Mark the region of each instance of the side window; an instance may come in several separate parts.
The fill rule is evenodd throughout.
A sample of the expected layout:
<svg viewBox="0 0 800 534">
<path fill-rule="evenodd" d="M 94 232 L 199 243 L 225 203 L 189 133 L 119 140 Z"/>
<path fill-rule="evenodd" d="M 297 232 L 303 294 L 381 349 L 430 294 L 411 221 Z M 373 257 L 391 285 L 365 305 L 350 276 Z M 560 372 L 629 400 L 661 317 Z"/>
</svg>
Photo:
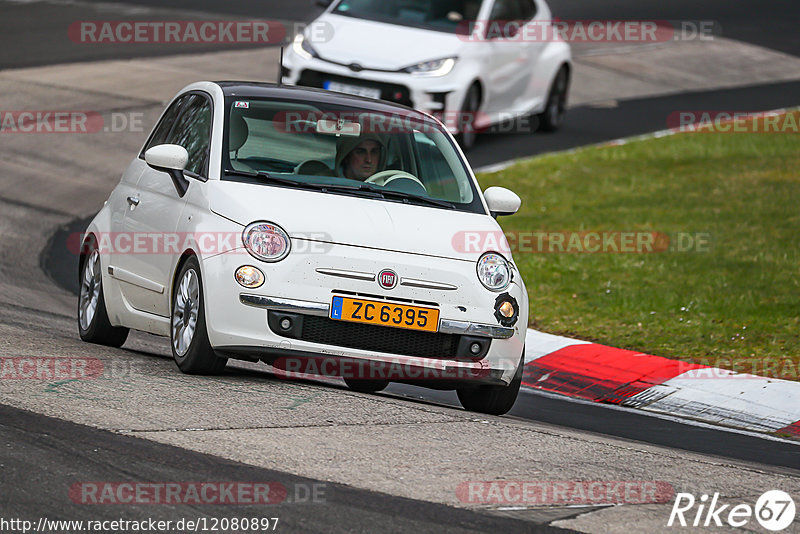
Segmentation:
<svg viewBox="0 0 800 534">
<path fill-rule="evenodd" d="M 490 19 L 494 21 L 513 21 L 520 20 L 519 5 L 518 0 L 496 0 L 492 8 Z"/>
<path fill-rule="evenodd" d="M 143 152 L 144 152 L 150 148 L 167 142 L 167 138 L 182 106 L 187 100 L 188 96 L 184 95 L 177 99 L 168 109 L 155 129 Z"/>
<path fill-rule="evenodd" d="M 518 0 L 520 12 L 519 13 L 519 20 L 528 21 L 532 20 L 535 16 L 537 12 L 537 7 L 534 0 Z"/>
<path fill-rule="evenodd" d="M 418 176 L 422 177 L 429 196 L 455 202 L 462 202 L 458 181 L 445 157 L 433 139 L 424 133 L 415 130 L 414 137 L 415 146 L 419 161 L 419 171 Z"/>
<path fill-rule="evenodd" d="M 167 142 L 171 144 L 176 144 L 186 148 L 189 158 L 187 163 L 186 170 L 206 177 L 208 163 L 209 143 L 211 128 L 211 106 L 209 100 L 201 95 L 192 94 L 189 98 Z"/>
</svg>

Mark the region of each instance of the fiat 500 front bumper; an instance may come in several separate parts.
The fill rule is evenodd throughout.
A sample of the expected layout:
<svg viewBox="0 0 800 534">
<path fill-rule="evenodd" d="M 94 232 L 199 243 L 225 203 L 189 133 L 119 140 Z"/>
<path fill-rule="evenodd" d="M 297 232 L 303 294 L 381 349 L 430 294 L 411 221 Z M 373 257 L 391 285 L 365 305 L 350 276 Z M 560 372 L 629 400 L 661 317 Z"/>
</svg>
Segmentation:
<svg viewBox="0 0 800 534">
<path fill-rule="evenodd" d="M 432 388 L 449 389 L 469 383 L 507 385 L 513 377 L 522 353 L 527 322 L 527 295 L 517 272 L 511 285 L 501 294 L 517 303 L 519 312 L 513 325 L 499 324 L 494 306 L 499 294 L 485 289 L 477 279 L 473 262 L 383 251 L 377 258 L 374 251 L 352 247 L 335 246 L 324 258 L 324 265 L 302 254 L 290 256 L 276 264 L 262 263 L 239 250 L 204 260 L 202 269 L 206 300 L 207 329 L 212 346 L 222 355 L 235 358 L 266 361 L 297 376 L 317 374 L 338 374 L 355 379 L 387 379 L 392 381 L 418 383 Z M 435 333 L 381 325 L 357 323 L 331 318 L 331 307 L 334 297 L 356 299 L 378 305 L 416 307 L 438 310 L 438 322 Z M 400 284 L 391 291 L 384 291 L 364 278 L 387 264 L 392 265 L 404 281 L 414 281 L 417 286 Z M 234 280 L 234 270 L 245 264 L 256 266 L 265 272 L 266 283 L 258 289 L 245 289 Z M 348 272 L 363 275 L 361 279 L 348 277 Z M 431 288 L 416 287 L 427 280 Z"/>
</svg>

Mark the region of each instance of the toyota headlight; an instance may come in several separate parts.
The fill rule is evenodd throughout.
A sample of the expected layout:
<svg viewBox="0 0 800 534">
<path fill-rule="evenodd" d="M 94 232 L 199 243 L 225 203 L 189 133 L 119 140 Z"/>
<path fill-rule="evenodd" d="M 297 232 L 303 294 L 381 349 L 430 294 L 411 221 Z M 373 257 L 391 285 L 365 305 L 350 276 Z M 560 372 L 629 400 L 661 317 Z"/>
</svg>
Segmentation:
<svg viewBox="0 0 800 534">
<path fill-rule="evenodd" d="M 247 226 L 242 235 L 243 244 L 247 250 L 253 257 L 266 262 L 277 262 L 285 258 L 290 253 L 291 243 L 289 237 L 283 229 L 278 226 L 268 222 L 256 222 Z"/>
<path fill-rule="evenodd" d="M 478 260 L 477 267 L 477 275 L 482 284 L 488 289 L 492 291 L 501 291 L 507 288 L 511 281 L 511 270 L 508 262 L 500 254 L 490 252 L 485 254 Z"/>
<path fill-rule="evenodd" d="M 457 59 L 452 57 L 423 62 L 405 68 L 403 71 L 417 76 L 432 76 L 432 77 L 448 75 L 454 67 Z"/>
<path fill-rule="evenodd" d="M 319 56 L 316 51 L 305 38 L 303 34 L 296 34 L 293 44 L 293 51 L 298 55 L 303 58 L 308 60 Z"/>
</svg>

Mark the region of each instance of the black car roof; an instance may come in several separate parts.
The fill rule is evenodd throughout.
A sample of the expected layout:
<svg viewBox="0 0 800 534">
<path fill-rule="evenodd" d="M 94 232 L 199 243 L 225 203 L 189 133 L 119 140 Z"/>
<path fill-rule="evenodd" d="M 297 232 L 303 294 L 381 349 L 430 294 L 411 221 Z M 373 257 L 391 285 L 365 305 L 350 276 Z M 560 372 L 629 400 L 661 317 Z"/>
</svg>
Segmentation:
<svg viewBox="0 0 800 534">
<path fill-rule="evenodd" d="M 285 99 L 306 99 L 310 101 L 321 103 L 356 107 L 371 111 L 390 114 L 400 111 L 404 114 L 411 112 L 422 118 L 426 115 L 408 106 L 362 97 L 333 92 L 323 89 L 268 83 L 233 81 L 218 81 L 214 83 L 220 86 L 225 97 L 233 96 L 240 97 Z"/>
</svg>

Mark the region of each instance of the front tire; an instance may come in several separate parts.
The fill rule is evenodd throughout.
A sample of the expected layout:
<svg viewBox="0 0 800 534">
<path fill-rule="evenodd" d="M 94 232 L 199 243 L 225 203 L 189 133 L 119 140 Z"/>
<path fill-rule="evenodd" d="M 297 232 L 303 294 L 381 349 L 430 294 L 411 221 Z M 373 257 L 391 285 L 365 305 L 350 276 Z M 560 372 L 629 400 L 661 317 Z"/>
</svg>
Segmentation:
<svg viewBox="0 0 800 534">
<path fill-rule="evenodd" d="M 80 338 L 84 341 L 117 348 L 122 346 L 126 340 L 130 329 L 123 327 L 115 327 L 111 325 L 107 312 L 102 283 L 102 276 L 100 255 L 95 243 L 91 242 L 86 245 L 82 256 L 78 305 L 78 326 Z"/>
<path fill-rule="evenodd" d="M 520 387 L 523 372 L 525 352 L 524 348 L 515 374 L 509 386 L 479 386 L 475 388 L 465 388 L 457 390 L 457 395 L 463 407 L 469 411 L 493 415 L 502 415 L 508 412 L 513 406 L 517 398 Z"/>
<path fill-rule="evenodd" d="M 477 140 L 477 132 L 475 126 L 475 121 L 478 110 L 480 106 L 480 90 L 478 86 L 473 84 L 466 94 L 459 119 L 457 140 L 463 151 L 467 151 L 475 145 Z"/>
<path fill-rule="evenodd" d="M 568 87 L 569 83 L 569 75 L 566 67 L 562 66 L 559 70 L 551 86 L 545 110 L 544 112 L 538 115 L 539 125 L 539 129 L 546 132 L 553 132 L 559 129 L 563 122 L 566 108 Z"/>
<path fill-rule="evenodd" d="M 177 277 L 172 300 L 170 338 L 173 357 L 180 370 L 187 374 L 216 374 L 221 372 L 227 364 L 227 358 L 218 358 L 210 344 L 207 332 L 205 316 L 205 305 L 199 263 L 196 257 L 192 256 L 185 261 Z"/>
</svg>

